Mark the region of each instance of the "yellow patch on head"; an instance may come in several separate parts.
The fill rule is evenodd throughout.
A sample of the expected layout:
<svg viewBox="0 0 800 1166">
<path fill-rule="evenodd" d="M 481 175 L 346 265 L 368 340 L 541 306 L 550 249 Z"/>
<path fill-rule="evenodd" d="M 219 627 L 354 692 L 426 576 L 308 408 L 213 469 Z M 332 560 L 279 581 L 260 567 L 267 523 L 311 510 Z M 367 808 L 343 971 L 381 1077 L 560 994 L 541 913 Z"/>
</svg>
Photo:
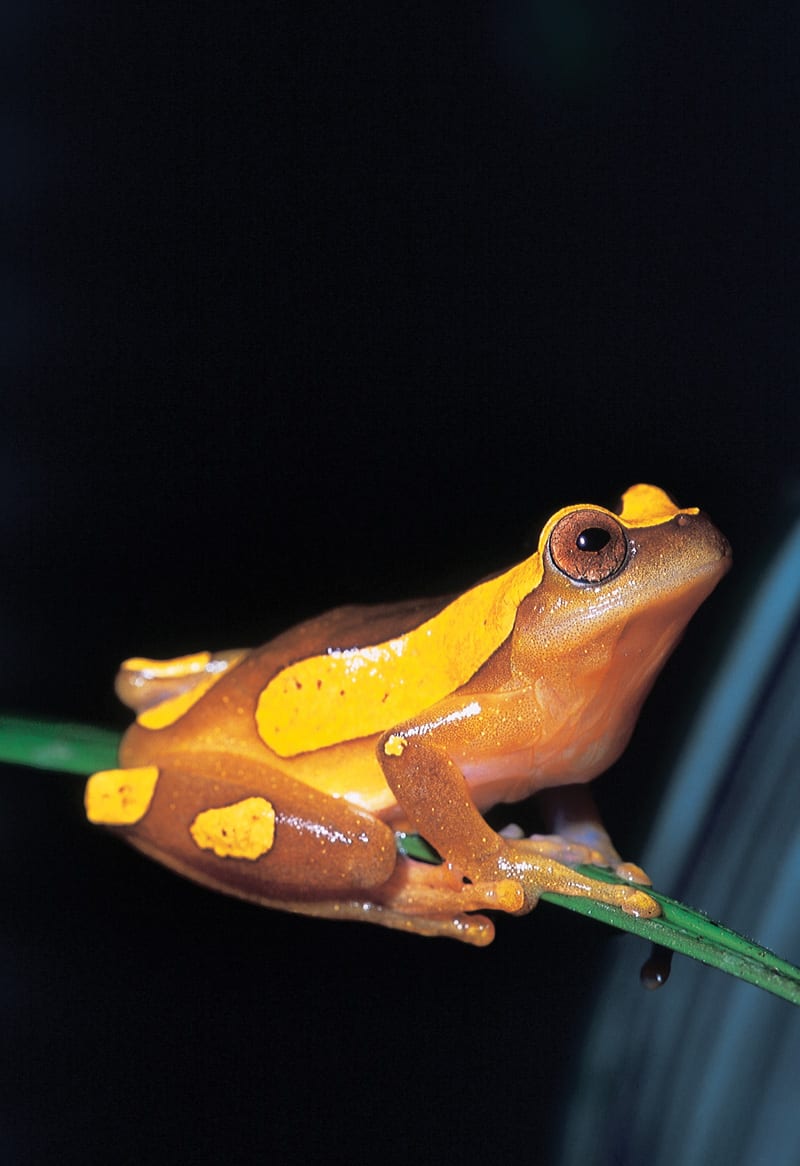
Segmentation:
<svg viewBox="0 0 800 1166">
<path fill-rule="evenodd" d="M 219 857 L 243 858 L 255 861 L 273 847 L 275 832 L 275 813 L 273 805 L 264 798 L 254 796 L 229 805 L 209 809 L 198 813 L 190 827 L 191 836 L 200 849 L 211 850 Z"/>
<path fill-rule="evenodd" d="M 670 520 L 680 514 L 697 515 L 700 510 L 696 507 L 682 509 L 677 508 L 668 495 L 658 487 L 640 483 L 629 488 L 622 496 L 622 509 L 619 517 L 626 527 L 633 528 L 659 525 Z"/>
<path fill-rule="evenodd" d="M 622 495 L 620 512 L 616 513 L 592 503 L 584 503 L 571 505 L 560 510 L 549 519 L 542 531 L 539 544 L 539 552 L 543 552 L 556 525 L 567 515 L 573 512 L 585 509 L 594 509 L 608 514 L 621 524 L 627 530 L 658 526 L 671 520 L 680 514 L 697 515 L 700 511 L 696 507 L 683 509 L 676 506 L 665 492 L 657 487 L 645 484 L 638 484 L 631 487 Z"/>
<path fill-rule="evenodd" d="M 86 787 L 84 800 L 87 817 L 92 823 L 113 826 L 131 825 L 141 820 L 149 808 L 160 773 L 156 765 L 135 768 L 117 769 L 99 772 L 90 777 Z"/>
</svg>

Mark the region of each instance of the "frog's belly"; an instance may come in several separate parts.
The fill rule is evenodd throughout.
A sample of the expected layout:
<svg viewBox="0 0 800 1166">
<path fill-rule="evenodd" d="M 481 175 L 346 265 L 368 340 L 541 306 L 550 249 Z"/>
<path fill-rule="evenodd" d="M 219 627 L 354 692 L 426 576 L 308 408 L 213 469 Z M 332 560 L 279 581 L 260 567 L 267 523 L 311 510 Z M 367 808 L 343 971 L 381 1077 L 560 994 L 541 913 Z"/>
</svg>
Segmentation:
<svg viewBox="0 0 800 1166">
<path fill-rule="evenodd" d="M 569 784 L 584 783 L 596 776 L 611 764 L 623 747 L 615 731 L 585 740 L 577 740 L 556 748 L 544 748 L 534 745 L 496 757 L 462 762 L 460 767 L 467 781 L 473 801 L 482 812 L 499 803 L 511 803 L 521 801 L 542 789 Z"/>
</svg>

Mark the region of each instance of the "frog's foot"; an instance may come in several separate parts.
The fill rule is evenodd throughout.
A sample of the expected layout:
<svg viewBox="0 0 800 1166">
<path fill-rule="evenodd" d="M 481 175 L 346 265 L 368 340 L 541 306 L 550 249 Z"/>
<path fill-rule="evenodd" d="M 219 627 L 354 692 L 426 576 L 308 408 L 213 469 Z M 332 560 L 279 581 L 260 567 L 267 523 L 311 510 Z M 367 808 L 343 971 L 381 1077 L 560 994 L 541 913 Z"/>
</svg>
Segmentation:
<svg viewBox="0 0 800 1166">
<path fill-rule="evenodd" d="M 362 895 L 355 893 L 351 897 L 311 899 L 273 899 L 261 895 L 247 896 L 265 906 L 332 920 L 349 920 L 376 924 L 422 935 L 452 938 L 476 946 L 485 946 L 492 942 L 496 931 L 493 922 L 484 915 L 471 913 L 489 909 L 521 914 L 528 910 L 522 885 L 518 880 L 502 878 L 472 883 L 466 881 L 446 864 L 434 865 L 401 857 L 391 877 L 385 882 Z"/>
<path fill-rule="evenodd" d="M 631 883 L 647 886 L 652 885 L 652 881 L 643 869 L 634 863 L 622 861 L 606 832 L 601 829 L 593 829 L 590 831 L 584 830 L 577 834 L 533 835 L 527 837 L 526 841 L 535 843 L 537 850 L 560 862 L 570 866 L 584 864 L 608 867 L 619 877 Z"/>
<path fill-rule="evenodd" d="M 521 845 L 531 844 L 537 854 L 563 864 L 573 866 L 584 864 L 606 867 L 613 865 L 605 851 L 586 842 L 575 840 L 556 834 L 550 835 L 534 834 L 519 840 Z"/>
<path fill-rule="evenodd" d="M 434 865 L 401 858 L 390 880 L 374 892 L 378 916 L 377 922 L 427 935 L 449 936 L 482 947 L 494 939 L 494 924 L 484 915 L 467 913 L 495 910 L 511 913 L 525 913 L 528 909 L 523 886 L 518 879 L 504 877 L 468 882 L 448 864 Z"/>
<path fill-rule="evenodd" d="M 661 914 L 661 908 L 655 900 L 636 887 L 605 882 L 591 878 L 573 869 L 562 860 L 566 856 L 569 862 L 611 865 L 615 872 L 617 864 L 609 863 L 606 855 L 592 848 L 556 836 L 534 837 L 515 842 L 507 842 L 496 861 L 498 875 L 518 880 L 523 888 L 527 910 L 534 906 L 542 894 L 549 893 L 585 898 L 615 906 L 636 917 L 651 918 Z M 628 878 L 632 882 L 646 881 L 645 874 L 632 864 L 618 864 L 638 873 L 643 879 Z"/>
<path fill-rule="evenodd" d="M 257 899 L 264 905 L 323 918 L 368 922 L 421 935 L 451 938 L 476 946 L 490 945 L 495 935 L 494 923 L 482 911 L 495 910 L 522 915 L 533 909 L 542 893 L 550 892 L 589 898 L 614 905 L 637 917 L 653 917 L 661 912 L 652 898 L 630 886 L 604 883 L 581 874 L 539 852 L 539 844 L 524 840 L 506 851 L 485 878 L 467 881 L 448 864 L 434 865 L 402 858 L 388 881 L 370 891 L 368 896 L 337 900 L 297 901 Z"/>
<path fill-rule="evenodd" d="M 344 900 L 332 900 L 264 903 L 268 905 L 325 918 L 369 922 L 422 935 L 452 938 L 476 946 L 486 946 L 495 938 L 494 923 L 485 915 L 471 913 L 489 909 L 522 914 L 528 909 L 523 888 L 518 880 L 504 878 L 468 883 L 446 864 L 434 865 L 401 858 L 390 880 L 370 892 L 369 897 Z"/>
<path fill-rule="evenodd" d="M 438 904 L 436 912 L 420 913 L 409 902 L 380 901 L 381 895 L 377 900 L 372 898 L 357 898 L 349 900 L 293 901 L 275 901 L 261 900 L 263 905 L 325 919 L 371 923 L 424 936 L 451 938 L 480 948 L 489 944 L 494 940 L 495 928 L 493 923 L 486 915 L 462 913 L 464 909 L 470 907 L 470 903 L 459 903 L 460 909 L 443 910 L 443 904 Z M 513 883 L 512 890 L 520 902 L 523 897 L 518 891 L 518 884 Z M 501 903 L 493 902 L 489 906 L 500 909 Z"/>
</svg>

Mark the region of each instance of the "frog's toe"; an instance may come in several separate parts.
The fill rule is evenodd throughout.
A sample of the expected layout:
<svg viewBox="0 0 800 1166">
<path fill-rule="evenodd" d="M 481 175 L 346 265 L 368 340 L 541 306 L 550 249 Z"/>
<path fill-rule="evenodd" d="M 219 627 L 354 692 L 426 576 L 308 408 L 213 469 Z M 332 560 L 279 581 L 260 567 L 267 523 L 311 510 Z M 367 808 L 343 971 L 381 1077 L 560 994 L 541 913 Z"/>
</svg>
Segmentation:
<svg viewBox="0 0 800 1166">
<path fill-rule="evenodd" d="M 646 886 L 652 886 L 652 881 L 643 869 L 636 864 L 631 862 L 618 862 L 613 868 L 616 875 L 630 883 Z"/>
<path fill-rule="evenodd" d="M 594 901 L 617 907 L 627 914 L 636 918 L 647 919 L 655 918 L 661 915 L 661 908 L 657 901 L 642 890 L 630 885 L 611 883 L 594 879 L 577 879 L 559 888 L 560 893 L 592 899 Z"/>
<path fill-rule="evenodd" d="M 658 902 L 649 895 L 641 891 L 635 890 L 631 887 L 617 887 L 621 891 L 627 891 L 628 895 L 615 902 L 624 912 L 638 918 L 649 919 L 656 918 L 662 914 L 662 909 Z"/>
<path fill-rule="evenodd" d="M 582 841 L 569 838 L 557 834 L 549 835 L 536 834 L 528 836 L 521 841 L 522 848 L 528 846 L 539 855 L 569 866 L 584 864 L 603 866 L 612 866 L 605 851 Z"/>
</svg>

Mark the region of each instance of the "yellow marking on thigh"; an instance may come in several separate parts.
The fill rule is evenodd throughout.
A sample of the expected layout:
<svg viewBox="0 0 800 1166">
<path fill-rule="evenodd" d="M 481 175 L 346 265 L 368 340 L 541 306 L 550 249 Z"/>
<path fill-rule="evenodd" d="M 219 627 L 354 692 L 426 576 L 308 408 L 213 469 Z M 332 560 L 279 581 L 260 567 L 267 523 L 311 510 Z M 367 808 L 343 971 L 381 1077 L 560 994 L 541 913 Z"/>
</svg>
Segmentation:
<svg viewBox="0 0 800 1166">
<path fill-rule="evenodd" d="M 161 729 L 173 724 L 201 699 L 220 678 L 235 667 L 245 653 L 241 649 L 212 654 L 205 652 L 167 660 L 134 657 L 123 662 L 118 673 L 115 688 L 122 701 L 137 712 L 137 724 L 148 729 Z"/>
<path fill-rule="evenodd" d="M 172 725 L 192 707 L 196 704 L 201 697 L 220 679 L 221 673 L 197 681 L 191 689 L 172 698 L 165 700 L 137 715 L 137 723 L 144 728 L 153 729 L 160 729 Z"/>
<path fill-rule="evenodd" d="M 171 679 L 195 675 L 203 671 L 208 665 L 211 660 L 211 654 L 206 651 L 167 660 L 134 657 L 126 660 L 122 663 L 121 668 L 124 672 L 132 672 L 141 673 L 144 679 Z"/>
<path fill-rule="evenodd" d="M 148 811 L 159 776 L 159 770 L 155 765 L 133 768 L 101 771 L 90 777 L 85 790 L 85 807 L 88 819 L 93 823 L 114 826 L 132 825 L 141 820 Z"/>
<path fill-rule="evenodd" d="M 190 833 L 195 843 L 200 849 L 211 850 L 219 857 L 229 857 L 255 860 L 268 852 L 273 846 L 275 831 L 275 813 L 273 805 L 264 798 L 255 796 L 235 803 L 206 810 L 197 814 L 190 827 Z"/>
</svg>

